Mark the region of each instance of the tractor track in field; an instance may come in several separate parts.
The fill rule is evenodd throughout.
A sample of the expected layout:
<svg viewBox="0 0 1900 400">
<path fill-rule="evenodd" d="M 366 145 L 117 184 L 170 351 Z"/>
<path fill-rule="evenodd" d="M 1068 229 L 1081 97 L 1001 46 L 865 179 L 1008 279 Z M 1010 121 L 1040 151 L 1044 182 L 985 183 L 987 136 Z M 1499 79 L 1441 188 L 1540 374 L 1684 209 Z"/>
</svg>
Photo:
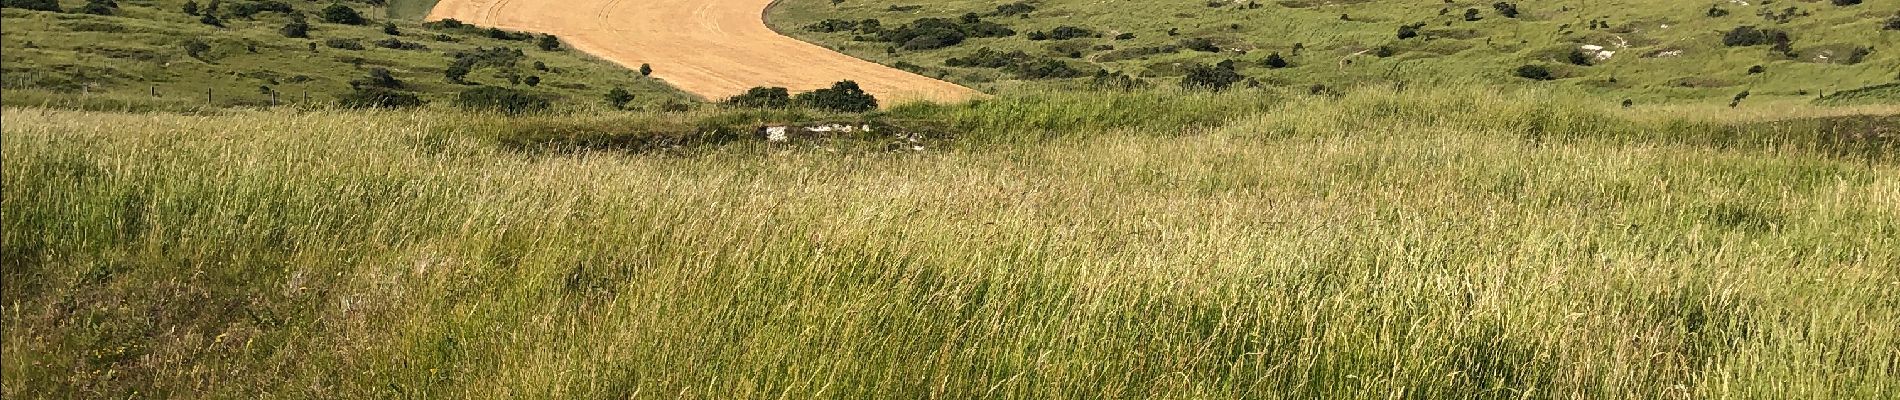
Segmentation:
<svg viewBox="0 0 1900 400">
<path fill-rule="evenodd" d="M 913 100 L 955 102 L 983 96 L 975 90 L 856 58 L 777 33 L 765 25 L 764 13 L 776 0 L 439 0 L 426 19 L 430 20 L 453 19 L 480 26 L 558 35 L 567 46 L 632 69 L 650 63 L 654 76 L 679 89 L 710 100 L 724 99 L 754 87 L 780 86 L 799 92 L 826 87 L 839 80 L 852 80 L 887 104 Z"/>
</svg>

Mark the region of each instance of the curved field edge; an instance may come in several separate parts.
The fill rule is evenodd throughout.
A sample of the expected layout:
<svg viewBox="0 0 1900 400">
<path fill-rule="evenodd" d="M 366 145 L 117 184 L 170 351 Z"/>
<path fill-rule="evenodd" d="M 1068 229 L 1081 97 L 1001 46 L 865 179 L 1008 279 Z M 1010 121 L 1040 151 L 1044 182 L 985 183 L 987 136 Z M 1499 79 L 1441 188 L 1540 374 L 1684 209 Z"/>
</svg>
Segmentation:
<svg viewBox="0 0 1900 400">
<path fill-rule="evenodd" d="M 1411 396 L 1461 398 L 1647 398 L 1672 396 L 1885 398 L 1900 392 L 1891 366 L 1900 343 L 1900 288 L 1891 269 L 1900 259 L 1900 177 L 1890 150 L 1865 152 L 1816 132 L 1888 128 L 1893 107 L 1604 108 L 1536 92 L 1363 90 L 1334 97 L 1246 91 L 1165 103 L 1173 93 L 1050 93 L 957 106 L 912 106 L 888 114 L 1040 135 L 1039 140 L 985 141 L 897 152 L 825 142 L 745 143 L 647 153 L 607 149 L 557 153 L 518 150 L 494 138 L 547 123 L 598 132 L 625 126 L 627 115 L 512 117 L 439 111 L 165 114 L 7 109 L 0 251 L 3 393 L 7 398 L 170 397 L 708 398 L 851 397 L 1120 397 L 1287 398 Z M 654 114 L 650 119 L 790 119 L 796 116 Z M 1100 103 L 1201 106 L 1145 109 L 1156 125 Z M 1244 108 L 1216 108 L 1241 98 L 1265 99 Z"/>
</svg>

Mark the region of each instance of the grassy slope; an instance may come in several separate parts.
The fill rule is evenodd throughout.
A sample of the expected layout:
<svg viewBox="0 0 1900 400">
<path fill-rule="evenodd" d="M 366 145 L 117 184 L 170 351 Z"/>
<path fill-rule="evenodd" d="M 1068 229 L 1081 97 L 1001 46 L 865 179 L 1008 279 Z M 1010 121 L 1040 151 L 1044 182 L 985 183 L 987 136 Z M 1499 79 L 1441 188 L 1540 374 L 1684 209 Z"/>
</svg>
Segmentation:
<svg viewBox="0 0 1900 400">
<path fill-rule="evenodd" d="M 160 397 L 291 398 L 973 398 L 1374 398 L 1892 398 L 1900 393 L 1893 367 L 1900 340 L 1900 181 L 1891 119 L 1860 121 L 1854 131 L 1877 136 L 1846 142 L 1824 122 L 1748 122 L 1857 113 L 1900 114 L 1893 106 L 1821 109 L 1795 106 L 1605 109 L 1568 95 L 1480 90 L 1372 92 L 1335 98 L 1248 91 L 1221 95 L 1046 93 L 958 107 L 906 107 L 890 112 L 1001 136 L 1043 131 L 1045 140 L 1006 145 L 974 139 L 955 150 L 895 153 L 747 144 L 656 154 L 522 154 L 498 148 L 464 127 L 546 123 L 456 113 L 224 112 L 203 117 L 7 108 L 4 129 L 4 272 L 0 393 L 9 399 Z M 644 126 L 620 114 L 544 118 L 611 127 Z"/>
<path fill-rule="evenodd" d="M 932 68 L 931 74 L 991 91 L 1023 84 L 993 70 L 945 67 L 942 61 L 984 47 L 1061 58 L 1071 49 L 1110 44 L 1119 49 L 1172 44 L 1189 37 L 1210 37 L 1232 51 L 1217 55 L 1190 51 L 1112 62 L 1097 61 L 1106 51 L 1085 50 L 1084 65 L 1145 76 L 1165 85 L 1177 83 L 1181 63 L 1237 59 L 1250 66 L 1243 73 L 1271 84 L 1304 87 L 1314 84 L 1349 85 L 1369 80 L 1524 82 L 1512 76 L 1512 69 L 1528 63 L 1555 65 L 1565 84 L 1586 87 L 1611 99 L 1634 98 L 1643 101 L 1679 99 L 1725 100 L 1744 89 L 1759 95 L 1805 97 L 1900 80 L 1900 31 L 1879 31 L 1876 24 L 1900 11 L 1900 0 L 1869 0 L 1859 6 L 1837 7 L 1823 1 L 1785 1 L 1744 6 L 1725 2 L 1642 1 L 1517 1 L 1523 13 L 1518 19 L 1500 18 L 1486 1 L 1260 1 L 1260 9 L 1244 9 L 1240 0 L 1215 9 L 1198 0 L 1040 0 L 1031 18 L 994 18 L 1022 33 L 1071 24 L 1112 35 L 1123 31 L 1138 35 L 1134 40 L 1077 39 L 1064 42 L 1027 40 L 1023 34 L 1008 38 L 978 39 L 947 49 L 886 53 L 887 43 L 850 41 L 851 33 L 810 33 L 798 28 L 828 18 L 856 19 L 877 18 L 890 27 L 923 17 L 948 17 L 992 11 L 1000 2 L 967 0 L 848 0 L 835 8 L 829 0 L 786 0 L 772 10 L 769 20 L 779 31 L 884 64 L 906 62 Z M 1739 25 L 1754 25 L 1791 31 L 1801 58 L 1791 60 L 1768 55 L 1768 47 L 1724 48 L 1719 33 Z M 1561 54 L 1582 44 L 1603 45 L 1619 52 L 1610 60 L 1589 68 L 1565 65 Z M 1291 60 L 1295 67 L 1276 71 L 1255 65 L 1271 51 L 1291 55 L 1294 43 L 1303 43 L 1307 50 Z M 1816 57 L 1831 53 L 1835 62 L 1856 45 L 1878 49 L 1866 62 L 1850 66 L 1818 61 Z M 1812 13 L 1781 25 L 1756 15 L 1762 9 L 1781 10 L 1791 6 Z M 1424 22 L 1427 39 L 1398 40 L 1395 36 L 1399 24 Z M 1364 51 L 1389 44 L 1398 54 L 1384 60 Z M 1468 23 L 1461 18 L 1466 8 L 1480 8 L 1485 19 Z M 1731 12 L 1719 18 L 1705 16 L 1712 2 Z M 1645 55 L 1672 50 L 1683 51 L 1680 57 L 1650 58 Z M 1597 18 L 1612 23 L 1611 29 L 1586 29 Z M 1765 65 L 1766 74 L 1746 74 L 1752 65 Z M 915 11 L 891 11 L 897 5 L 922 6 Z M 1168 29 L 1179 29 L 1180 36 L 1167 36 Z M 1629 48 L 1616 48 L 1620 38 Z M 1571 25 L 1568 35 L 1559 26 Z"/>
<path fill-rule="evenodd" d="M 427 16 L 430 11 L 436 4 L 436 0 L 390 0 L 387 6 L 387 14 L 390 18 L 412 20 L 420 20 Z"/>
<path fill-rule="evenodd" d="M 311 18 L 311 39 L 286 38 L 278 32 L 288 19 L 276 13 L 262 13 L 253 21 L 226 17 L 227 29 L 210 27 L 179 11 L 184 0 L 122 1 L 119 16 L 99 16 L 4 9 L 4 35 L 0 39 L 0 62 L 9 104 L 74 101 L 72 94 L 89 93 L 106 101 L 204 105 L 206 89 L 212 90 L 217 106 L 266 104 L 270 98 L 259 86 L 268 86 L 280 93 L 280 101 L 296 104 L 308 93 L 312 102 L 327 103 L 348 90 L 348 81 L 365 76 L 368 68 L 387 67 L 426 99 L 443 101 L 467 86 L 448 83 L 442 72 L 449 64 L 448 51 L 501 46 L 524 49 L 528 57 L 516 67 L 522 76 L 539 75 L 544 81 L 535 91 L 556 97 L 569 106 L 594 106 L 613 86 L 623 86 L 636 94 L 635 105 L 691 99 L 659 82 L 572 50 L 549 52 L 536 50 L 531 42 L 495 40 L 465 33 L 449 33 L 453 42 L 442 41 L 414 20 L 394 20 L 403 32 L 400 40 L 425 44 L 428 50 L 395 50 L 371 46 L 370 41 L 391 37 L 380 32 L 381 19 L 366 27 L 319 23 L 316 11 L 330 3 L 289 1 Z M 488 68 L 470 73 L 468 81 L 486 85 L 510 85 L 498 69 Z M 209 42 L 213 48 L 203 60 L 186 56 L 182 42 L 195 38 Z M 332 49 L 321 43 L 332 38 L 360 38 L 365 50 Z M 540 72 L 529 67 L 535 61 L 545 62 L 555 72 Z M 360 3 L 356 7 L 369 16 L 379 15 Z M 149 93 L 155 85 L 163 99 L 151 99 Z M 69 0 L 63 4 L 70 11 L 80 5 Z M 317 52 L 310 52 L 308 43 L 319 43 Z"/>
</svg>

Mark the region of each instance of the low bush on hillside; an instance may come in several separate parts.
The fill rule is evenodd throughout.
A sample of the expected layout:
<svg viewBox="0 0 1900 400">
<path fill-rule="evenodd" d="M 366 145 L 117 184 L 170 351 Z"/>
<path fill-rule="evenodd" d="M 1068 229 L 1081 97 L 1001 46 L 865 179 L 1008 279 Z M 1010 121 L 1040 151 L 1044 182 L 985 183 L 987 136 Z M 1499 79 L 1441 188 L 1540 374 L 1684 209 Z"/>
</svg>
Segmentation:
<svg viewBox="0 0 1900 400">
<path fill-rule="evenodd" d="M 352 7 L 339 3 L 335 3 L 323 9 L 320 14 L 321 21 L 331 23 L 349 25 L 365 25 L 368 21 Z"/>
<path fill-rule="evenodd" d="M 1216 91 L 1224 91 L 1236 83 L 1246 79 L 1236 71 L 1233 61 L 1224 61 L 1215 65 L 1199 64 L 1188 65 L 1186 74 L 1182 79 L 1180 83 L 1183 88 Z"/>
<path fill-rule="evenodd" d="M 550 108 L 551 102 L 548 98 L 525 91 L 500 87 L 482 86 L 461 91 L 456 97 L 456 105 L 466 110 L 495 111 L 510 115 L 517 115 L 542 112 Z"/>
<path fill-rule="evenodd" d="M 1021 62 L 1009 66 L 1005 69 L 1020 79 L 1034 80 L 1045 79 L 1074 78 L 1086 74 L 1067 62 L 1051 59 L 1040 59 Z"/>
<path fill-rule="evenodd" d="M 1034 11 L 1038 8 L 1026 1 L 1019 1 L 996 6 L 995 11 L 989 14 L 992 16 L 1026 16 Z"/>
<path fill-rule="evenodd" d="M 996 51 L 988 47 L 982 47 L 964 57 L 952 57 L 945 60 L 945 65 L 952 67 L 1001 68 L 1025 62 L 1033 57 L 1025 52 L 1018 50 L 1007 52 Z"/>
<path fill-rule="evenodd" d="M 372 42 L 378 47 L 400 50 L 426 50 L 427 46 L 419 43 L 403 41 L 395 38 L 385 38 Z"/>
<path fill-rule="evenodd" d="M 742 94 L 727 99 L 723 103 L 734 106 L 753 108 L 783 108 L 791 106 L 791 95 L 785 87 L 755 87 Z"/>
<path fill-rule="evenodd" d="M 1014 36 L 1016 32 L 1003 25 L 981 20 L 976 14 L 967 14 L 958 20 L 939 18 L 923 18 L 895 28 L 879 30 L 874 36 L 876 41 L 893 43 L 906 50 L 928 50 L 958 45 L 968 38 L 986 38 Z"/>
<path fill-rule="evenodd" d="M 1540 81 L 1547 81 L 1556 79 L 1552 72 L 1548 67 L 1542 65 L 1529 64 L 1520 66 L 1513 70 L 1515 76 L 1522 78 Z"/>
<path fill-rule="evenodd" d="M 831 87 L 798 94 L 791 100 L 798 105 L 823 110 L 841 112 L 864 112 L 874 110 L 878 107 L 878 101 L 870 94 L 863 91 L 855 81 L 846 80 L 834 83 Z"/>
<path fill-rule="evenodd" d="M 1091 30 L 1084 28 L 1072 26 L 1060 26 L 1048 32 L 1036 31 L 1026 35 L 1026 38 L 1033 41 L 1046 40 L 1065 40 L 1081 38 L 1097 37 L 1099 34 Z"/>
<path fill-rule="evenodd" d="M 878 33 L 882 27 L 881 21 L 877 19 L 850 20 L 836 19 L 827 19 L 822 21 L 805 26 L 800 29 L 808 31 L 826 33 L 851 32 L 868 35 Z"/>
<path fill-rule="evenodd" d="M 1221 51 L 1220 47 L 1212 40 L 1207 38 L 1190 38 L 1181 40 L 1179 46 L 1186 49 L 1203 52 L 1217 53 Z"/>
<path fill-rule="evenodd" d="M 1740 47 L 1787 43 L 1792 40 L 1786 32 L 1773 29 L 1761 29 L 1754 26 L 1739 26 L 1726 32 L 1723 36 L 1722 42 L 1724 46 L 1733 47 Z"/>
<path fill-rule="evenodd" d="M 42 11 L 58 12 L 62 11 L 57 0 L 0 0 L 0 8 L 11 8 Z"/>
<path fill-rule="evenodd" d="M 359 40 L 351 38 L 331 38 L 324 41 L 325 47 L 348 50 L 364 50 L 365 48 Z"/>
<path fill-rule="evenodd" d="M 259 1 L 243 1 L 230 3 L 222 7 L 226 16 L 248 19 L 252 19 L 257 14 L 268 12 L 273 12 L 287 15 L 298 14 L 301 19 L 301 13 L 288 3 L 275 0 L 263 0 Z"/>
<path fill-rule="evenodd" d="M 424 101 L 414 94 L 379 87 L 365 86 L 355 88 L 351 91 L 339 97 L 338 104 L 345 108 L 368 109 L 383 109 L 410 108 L 423 105 Z"/>
</svg>

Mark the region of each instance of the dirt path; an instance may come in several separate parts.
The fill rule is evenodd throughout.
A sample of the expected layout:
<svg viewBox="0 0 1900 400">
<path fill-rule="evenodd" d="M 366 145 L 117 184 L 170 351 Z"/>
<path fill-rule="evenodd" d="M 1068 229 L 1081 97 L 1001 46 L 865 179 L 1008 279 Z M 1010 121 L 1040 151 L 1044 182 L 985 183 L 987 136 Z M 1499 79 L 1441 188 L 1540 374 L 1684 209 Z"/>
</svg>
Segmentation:
<svg viewBox="0 0 1900 400">
<path fill-rule="evenodd" d="M 855 58 L 776 33 L 765 25 L 762 14 L 774 0 L 440 0 L 428 16 L 429 21 L 450 18 L 481 26 L 556 34 L 569 46 L 633 69 L 645 62 L 653 66 L 653 75 L 680 89 L 713 100 L 726 98 L 756 86 L 783 86 L 798 92 L 825 87 L 838 80 L 854 80 L 886 104 L 907 100 L 958 101 L 981 95 L 978 91 Z"/>
</svg>

